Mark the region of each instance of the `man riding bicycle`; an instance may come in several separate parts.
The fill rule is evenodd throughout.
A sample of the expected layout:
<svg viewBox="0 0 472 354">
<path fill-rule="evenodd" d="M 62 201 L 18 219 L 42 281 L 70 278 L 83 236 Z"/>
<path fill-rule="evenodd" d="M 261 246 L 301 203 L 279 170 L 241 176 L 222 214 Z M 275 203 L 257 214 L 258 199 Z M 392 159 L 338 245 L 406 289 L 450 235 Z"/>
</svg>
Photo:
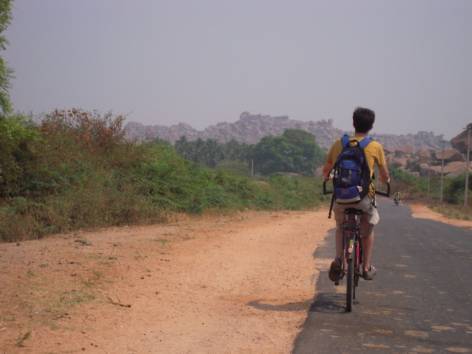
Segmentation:
<svg viewBox="0 0 472 354">
<path fill-rule="evenodd" d="M 363 251 L 363 258 L 362 262 L 363 266 L 362 275 L 365 280 L 372 280 L 376 273 L 376 269 L 371 263 L 374 239 L 373 228 L 379 221 L 379 214 L 375 202 L 375 186 L 373 182 L 374 171 L 376 165 L 378 168 L 381 182 L 389 184 L 390 178 L 383 148 L 380 143 L 368 137 L 368 133 L 372 129 L 375 118 L 375 112 L 366 108 L 357 108 L 353 114 L 353 124 L 355 131 L 354 136 L 346 137 L 335 142 L 330 149 L 323 170 L 323 175 L 325 180 L 329 179 L 331 172 L 344 148 L 348 147 L 352 144 L 362 145 L 365 156 L 366 164 L 369 170 L 370 178 L 368 189 L 365 196 L 359 201 L 354 203 L 339 203 L 337 200 L 334 205 L 334 209 L 336 224 L 336 257 L 333 261 L 330 268 L 329 275 L 330 280 L 337 282 L 343 275 L 343 231 L 341 226 L 344 219 L 344 211 L 349 208 L 353 208 L 362 210 L 363 214 L 361 218 L 361 236 Z"/>
</svg>

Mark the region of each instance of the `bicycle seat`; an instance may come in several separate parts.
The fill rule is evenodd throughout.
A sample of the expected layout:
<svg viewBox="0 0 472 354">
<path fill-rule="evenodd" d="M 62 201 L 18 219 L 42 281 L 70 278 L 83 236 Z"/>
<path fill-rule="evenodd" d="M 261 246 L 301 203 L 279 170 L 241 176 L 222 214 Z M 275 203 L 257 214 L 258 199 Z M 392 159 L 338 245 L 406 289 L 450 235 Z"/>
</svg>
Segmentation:
<svg viewBox="0 0 472 354">
<path fill-rule="evenodd" d="M 349 209 L 345 209 L 344 213 L 346 214 L 350 214 L 361 215 L 363 214 L 363 211 L 359 209 L 351 208 L 347 208 Z"/>
</svg>

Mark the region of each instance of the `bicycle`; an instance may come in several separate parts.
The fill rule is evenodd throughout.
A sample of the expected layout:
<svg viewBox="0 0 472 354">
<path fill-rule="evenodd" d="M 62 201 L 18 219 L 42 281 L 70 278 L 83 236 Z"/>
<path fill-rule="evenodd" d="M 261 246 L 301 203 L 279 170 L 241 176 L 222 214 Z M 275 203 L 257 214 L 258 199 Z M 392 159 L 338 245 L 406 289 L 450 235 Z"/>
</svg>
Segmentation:
<svg viewBox="0 0 472 354">
<path fill-rule="evenodd" d="M 353 303 L 356 298 L 356 289 L 359 285 L 359 280 L 362 276 L 362 264 L 363 254 L 360 230 L 360 223 L 363 211 L 355 208 L 347 208 L 344 212 L 344 219 L 342 224 L 343 236 L 343 252 L 344 258 L 342 262 L 342 272 L 341 278 L 335 282 L 335 285 L 339 285 L 339 281 L 346 275 L 346 312 L 351 312 Z M 376 194 L 388 197 L 390 196 L 390 184 L 387 182 L 387 192 L 376 191 Z M 323 183 L 323 194 L 330 194 L 333 192 L 326 190 L 326 180 Z M 330 209 L 329 218 L 331 217 L 331 207 Z M 333 196 L 331 204 L 335 201 Z"/>
</svg>

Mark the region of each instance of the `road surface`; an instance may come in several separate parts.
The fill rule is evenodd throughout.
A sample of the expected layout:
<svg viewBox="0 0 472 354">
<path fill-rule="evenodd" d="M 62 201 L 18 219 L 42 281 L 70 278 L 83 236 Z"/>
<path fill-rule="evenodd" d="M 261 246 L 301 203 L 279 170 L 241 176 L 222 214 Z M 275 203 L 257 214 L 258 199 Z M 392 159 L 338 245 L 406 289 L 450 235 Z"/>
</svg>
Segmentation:
<svg viewBox="0 0 472 354">
<path fill-rule="evenodd" d="M 381 223 L 376 229 L 374 259 L 378 272 L 374 281 L 361 281 L 358 299 L 352 313 L 345 313 L 345 283 L 336 288 L 329 280 L 326 272 L 320 274 L 317 284 L 317 293 L 302 331 L 295 340 L 293 352 L 298 354 L 307 353 L 472 353 L 472 231 L 433 221 L 412 218 L 407 206 L 395 206 L 391 201 L 382 201 L 380 205 Z M 318 248 L 313 257 L 332 257 L 334 240 L 332 232 L 324 247 Z"/>
</svg>

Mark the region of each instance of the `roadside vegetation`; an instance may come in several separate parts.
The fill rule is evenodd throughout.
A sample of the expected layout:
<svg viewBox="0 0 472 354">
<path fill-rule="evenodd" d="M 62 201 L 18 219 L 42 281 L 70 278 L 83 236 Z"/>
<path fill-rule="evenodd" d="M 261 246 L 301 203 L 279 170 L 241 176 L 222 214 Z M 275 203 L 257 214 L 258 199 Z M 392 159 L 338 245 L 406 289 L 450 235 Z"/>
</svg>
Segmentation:
<svg viewBox="0 0 472 354">
<path fill-rule="evenodd" d="M 168 213 L 175 212 L 199 213 L 210 209 L 229 210 L 250 208 L 257 209 L 298 209 L 316 206 L 323 198 L 320 193 L 320 181 L 310 176 L 297 175 L 289 176 L 267 174 L 252 178 L 225 166 L 231 166 L 231 160 L 226 159 L 226 165 L 219 163 L 213 168 L 188 160 L 180 155 L 172 145 L 160 141 L 140 144 L 126 141 L 122 127 L 123 116 L 102 115 L 76 110 L 52 112 L 36 124 L 21 116 L 3 117 L 0 121 L 0 143 L 2 147 L 0 158 L 0 240 L 7 241 L 40 237 L 46 234 L 68 231 L 81 228 L 161 221 Z M 241 167 L 246 162 L 235 160 L 234 164 Z M 286 169 L 290 172 L 299 171 Z"/>
<path fill-rule="evenodd" d="M 452 177 L 445 177 L 443 183 L 443 200 L 441 203 L 441 182 L 439 176 L 430 177 L 424 176 L 415 176 L 403 170 L 393 167 L 391 171 L 393 183 L 392 188 L 394 192 L 398 191 L 402 194 L 402 199 L 420 201 L 426 204 L 436 211 L 448 217 L 457 219 L 472 220 L 472 196 L 469 192 L 468 208 L 463 206 L 464 202 L 465 174 Z M 472 179 L 469 179 L 469 190 L 472 190 Z"/>
</svg>

